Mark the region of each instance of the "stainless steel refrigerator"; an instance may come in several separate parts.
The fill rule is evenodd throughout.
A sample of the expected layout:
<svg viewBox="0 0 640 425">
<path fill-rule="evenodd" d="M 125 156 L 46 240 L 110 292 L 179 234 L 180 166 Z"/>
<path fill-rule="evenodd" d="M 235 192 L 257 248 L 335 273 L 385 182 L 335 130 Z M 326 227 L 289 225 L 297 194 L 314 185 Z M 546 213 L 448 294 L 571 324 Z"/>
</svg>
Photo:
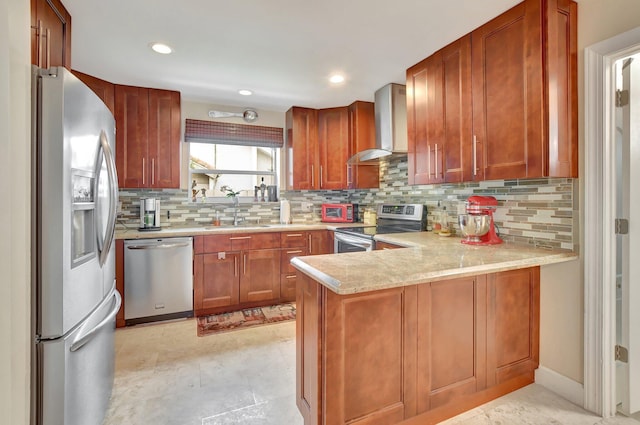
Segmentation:
<svg viewBox="0 0 640 425">
<path fill-rule="evenodd" d="M 33 102 L 32 219 L 33 296 L 32 403 L 32 425 L 101 425 L 108 407 L 114 376 L 114 348 L 115 316 L 121 305 L 121 298 L 115 287 L 114 233 L 118 195 L 115 161 L 115 124 L 113 116 L 101 100 L 84 84 L 64 68 L 39 69 L 34 67 L 32 83 Z"/>
</svg>

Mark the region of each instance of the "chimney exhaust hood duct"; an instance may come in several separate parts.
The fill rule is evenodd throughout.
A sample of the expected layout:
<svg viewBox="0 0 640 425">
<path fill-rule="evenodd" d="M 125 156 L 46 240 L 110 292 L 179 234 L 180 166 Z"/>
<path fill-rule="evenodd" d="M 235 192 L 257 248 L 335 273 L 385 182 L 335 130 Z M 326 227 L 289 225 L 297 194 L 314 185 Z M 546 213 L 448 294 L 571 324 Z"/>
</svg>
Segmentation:
<svg viewBox="0 0 640 425">
<path fill-rule="evenodd" d="M 408 145 L 407 138 L 406 93 L 406 87 L 403 85 L 392 83 L 381 88 L 375 92 L 375 117 L 376 139 L 376 147 L 359 152 L 352 156 L 347 162 L 350 164 L 357 164 L 365 162 L 372 162 L 384 157 L 397 153 L 406 154 Z"/>
</svg>

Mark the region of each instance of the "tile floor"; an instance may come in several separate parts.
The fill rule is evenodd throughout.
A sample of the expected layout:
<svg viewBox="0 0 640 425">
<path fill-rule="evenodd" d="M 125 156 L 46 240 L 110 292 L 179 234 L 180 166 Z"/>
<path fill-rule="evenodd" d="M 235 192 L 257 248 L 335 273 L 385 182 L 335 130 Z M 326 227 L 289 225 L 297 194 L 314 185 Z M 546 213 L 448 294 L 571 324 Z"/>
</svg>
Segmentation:
<svg viewBox="0 0 640 425">
<path fill-rule="evenodd" d="M 116 333 L 116 374 L 111 406 L 103 425 L 212 425 L 233 424 L 262 425 L 281 424 L 292 425 L 303 424 L 295 403 L 295 321 L 197 338 L 195 319 L 180 321 L 118 329 Z M 444 422 L 448 425 L 517 425 L 521 424 L 614 425 L 640 425 L 640 421 L 621 417 L 605 420 L 595 416 L 568 402 L 540 386 L 534 384 Z"/>
</svg>

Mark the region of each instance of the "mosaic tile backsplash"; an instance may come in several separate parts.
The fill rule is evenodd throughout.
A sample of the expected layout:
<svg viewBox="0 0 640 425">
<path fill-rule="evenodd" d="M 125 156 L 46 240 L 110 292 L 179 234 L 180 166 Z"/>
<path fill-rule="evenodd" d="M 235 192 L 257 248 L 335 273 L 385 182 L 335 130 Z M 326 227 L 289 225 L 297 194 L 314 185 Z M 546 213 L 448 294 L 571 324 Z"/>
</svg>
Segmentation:
<svg viewBox="0 0 640 425">
<path fill-rule="evenodd" d="M 473 183 L 408 186 L 406 155 L 398 155 L 380 163 L 380 188 L 359 190 L 307 191 L 282 191 L 279 197 L 290 200 L 292 223 L 320 223 L 320 205 L 325 202 L 350 202 L 360 204 L 360 215 L 367 208 L 383 203 L 420 203 L 428 206 L 428 230 L 431 230 L 435 210 L 438 204 L 446 209 L 449 222 L 454 231 L 458 231 L 457 214 L 464 211 L 464 202 L 470 195 L 492 195 L 500 202 L 494 217 L 501 237 L 510 242 L 578 251 L 578 185 L 575 179 L 551 178 L 520 180 L 502 180 Z M 232 222 L 235 209 L 230 201 L 209 199 L 192 201 L 187 190 L 172 189 L 168 190 L 120 190 L 122 208 L 117 227 L 137 227 L 139 223 L 139 198 L 144 197 L 155 197 L 161 200 L 161 226 L 207 226 L 218 215 L 223 224 Z M 253 202 L 251 197 L 242 198 L 236 213 L 240 219 L 256 224 L 271 224 L 279 222 L 280 203 Z"/>
</svg>

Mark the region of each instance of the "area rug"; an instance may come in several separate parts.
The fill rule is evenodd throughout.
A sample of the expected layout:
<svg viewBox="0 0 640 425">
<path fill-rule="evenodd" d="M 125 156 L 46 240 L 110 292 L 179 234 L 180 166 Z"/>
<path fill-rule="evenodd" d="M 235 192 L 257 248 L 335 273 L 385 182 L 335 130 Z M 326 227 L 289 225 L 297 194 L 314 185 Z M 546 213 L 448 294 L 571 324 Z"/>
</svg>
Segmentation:
<svg viewBox="0 0 640 425">
<path fill-rule="evenodd" d="M 240 329 L 291 320 L 295 320 L 296 316 L 296 312 L 295 303 L 284 303 L 270 306 L 246 309 L 240 311 L 210 315 L 197 318 L 197 336 L 205 336 Z"/>
</svg>

